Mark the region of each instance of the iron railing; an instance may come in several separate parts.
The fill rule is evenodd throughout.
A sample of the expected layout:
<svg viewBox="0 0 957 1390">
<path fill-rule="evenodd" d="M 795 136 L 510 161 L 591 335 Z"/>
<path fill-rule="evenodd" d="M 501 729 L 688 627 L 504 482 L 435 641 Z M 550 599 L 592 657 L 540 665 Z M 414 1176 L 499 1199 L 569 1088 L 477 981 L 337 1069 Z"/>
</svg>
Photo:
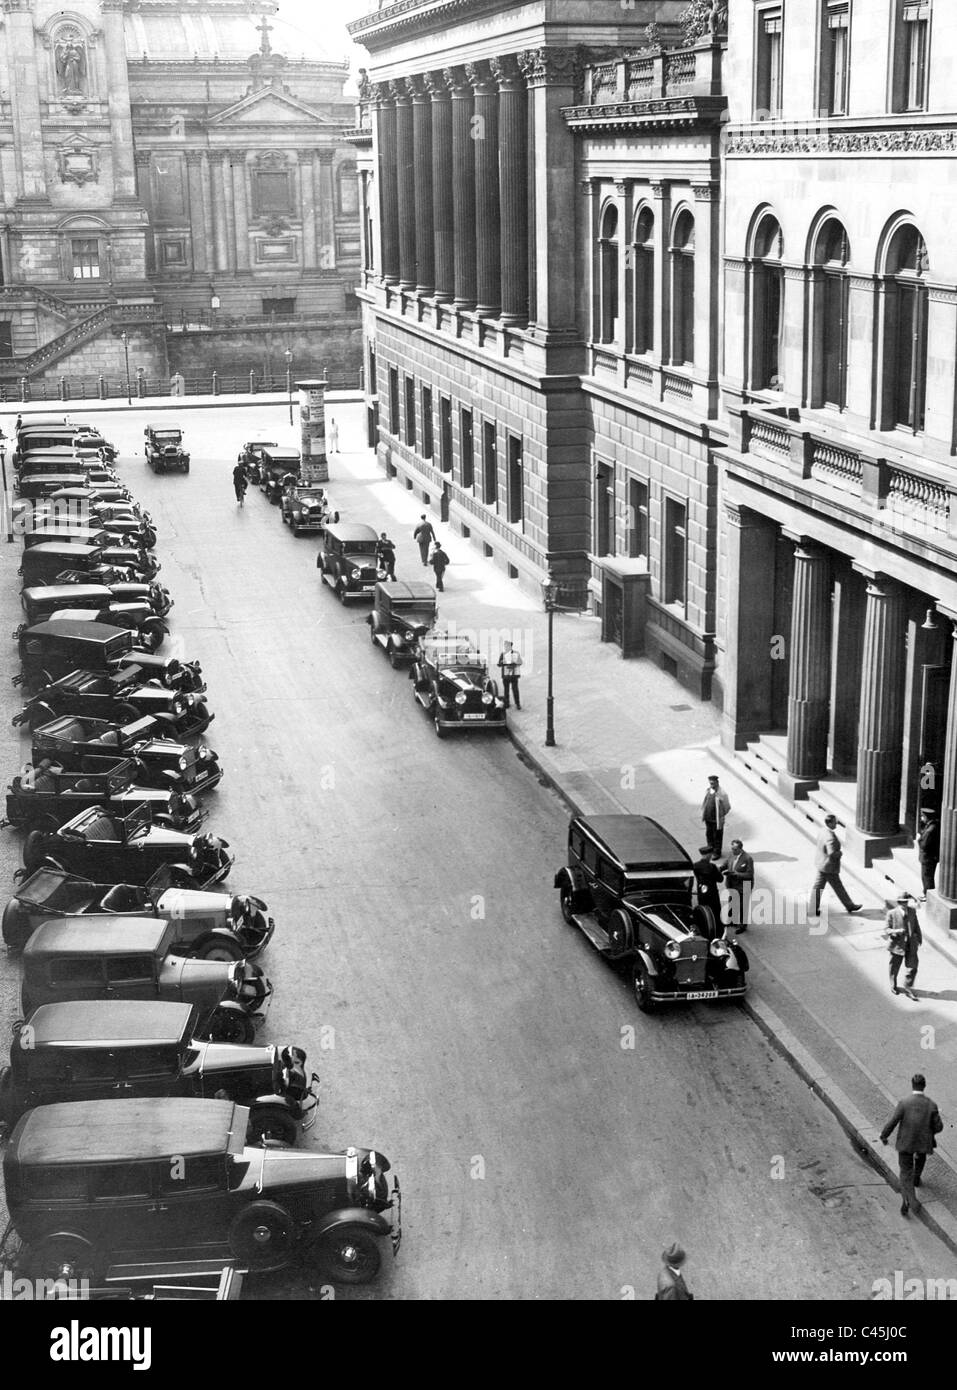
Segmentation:
<svg viewBox="0 0 957 1390">
<path fill-rule="evenodd" d="M 183 396 L 206 396 L 266 393 L 288 393 L 291 387 L 294 395 L 296 379 L 325 379 L 331 390 L 354 390 L 362 388 L 361 369 L 312 363 L 298 366 L 290 381 L 286 373 L 267 373 L 256 371 L 183 376 Z M 0 382 L 0 404 L 36 401 L 95 400 L 127 398 L 127 382 L 124 376 L 63 376 L 55 379 L 21 379 L 15 382 Z M 173 396 L 174 377 L 156 378 L 138 374 L 130 378 L 129 388 L 132 400 Z"/>
</svg>

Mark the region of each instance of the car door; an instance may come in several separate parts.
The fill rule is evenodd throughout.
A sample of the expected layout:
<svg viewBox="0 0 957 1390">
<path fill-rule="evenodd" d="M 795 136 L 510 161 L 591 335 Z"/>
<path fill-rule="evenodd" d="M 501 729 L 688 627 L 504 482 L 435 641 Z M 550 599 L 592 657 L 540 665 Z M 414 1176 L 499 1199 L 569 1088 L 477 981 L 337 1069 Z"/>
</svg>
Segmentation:
<svg viewBox="0 0 957 1390">
<path fill-rule="evenodd" d="M 155 974 L 155 964 L 152 955 L 131 955 L 127 956 L 110 957 L 106 958 L 106 997 L 117 999 L 153 999 L 158 997 L 158 986 Z"/>
<path fill-rule="evenodd" d="M 157 1201 L 152 1193 L 150 1166 L 145 1163 L 118 1163 L 114 1164 L 97 1164 L 90 1169 L 89 1194 L 90 1228 L 96 1244 L 108 1259 L 115 1252 L 155 1248 L 163 1243 L 163 1227 Z"/>
<path fill-rule="evenodd" d="M 227 1190 L 226 1175 L 226 1160 L 224 1155 L 197 1155 L 193 1156 L 175 1156 L 156 1168 L 156 1199 L 164 1240 L 169 1247 L 184 1248 L 223 1243 L 227 1238 L 231 1219 L 235 1212 L 235 1203 Z"/>
<path fill-rule="evenodd" d="M 61 957 L 50 961 L 48 973 L 49 990 L 48 995 L 49 1000 L 78 1000 L 102 998 L 105 992 L 105 981 L 103 963 L 100 958 L 80 957 Z M 38 1004 L 46 1001 L 37 996 L 33 1002 Z M 31 984 L 31 998 L 36 994 Z"/>
<path fill-rule="evenodd" d="M 619 905 L 622 887 L 620 870 L 603 854 L 599 851 L 596 856 L 596 865 L 593 889 L 596 913 L 600 921 L 605 922 L 613 910 Z"/>
</svg>

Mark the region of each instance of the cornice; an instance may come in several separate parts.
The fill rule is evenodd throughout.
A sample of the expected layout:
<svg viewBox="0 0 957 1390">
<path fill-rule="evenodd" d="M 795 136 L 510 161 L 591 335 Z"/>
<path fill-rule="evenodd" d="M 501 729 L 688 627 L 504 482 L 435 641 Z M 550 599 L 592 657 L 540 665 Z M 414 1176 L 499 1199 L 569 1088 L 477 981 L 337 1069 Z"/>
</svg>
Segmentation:
<svg viewBox="0 0 957 1390">
<path fill-rule="evenodd" d="M 726 99 L 722 97 L 705 97 L 685 96 L 644 101 L 632 101 L 583 106 L 579 105 L 562 108 L 563 117 L 570 128 L 585 133 L 624 131 L 637 126 L 648 127 L 710 127 L 718 125 L 726 108 Z"/>
<path fill-rule="evenodd" d="M 430 29 L 444 29 L 459 19 L 470 19 L 488 10 L 499 7 L 500 0 L 443 0 L 438 5 L 425 0 L 396 0 L 396 2 L 374 13 L 347 24 L 348 31 L 357 42 L 370 51 L 375 51 L 389 44 L 399 35 L 405 37 L 414 31 L 424 32 Z"/>
<path fill-rule="evenodd" d="M 764 133 L 751 127 L 745 129 L 728 127 L 726 153 L 751 155 L 868 154 L 952 153 L 957 151 L 957 127 L 923 127 L 905 126 L 866 131 L 836 130 L 825 127 L 814 129 L 786 129 Z"/>
</svg>

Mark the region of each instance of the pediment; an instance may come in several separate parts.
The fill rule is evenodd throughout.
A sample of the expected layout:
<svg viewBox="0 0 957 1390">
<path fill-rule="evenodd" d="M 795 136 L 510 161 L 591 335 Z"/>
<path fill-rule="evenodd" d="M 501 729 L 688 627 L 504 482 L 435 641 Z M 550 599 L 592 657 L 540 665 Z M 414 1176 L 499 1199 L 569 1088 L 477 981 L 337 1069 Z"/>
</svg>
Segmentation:
<svg viewBox="0 0 957 1390">
<path fill-rule="evenodd" d="M 212 127 L 225 125 L 236 126 L 250 125 L 304 123 L 326 126 L 335 124 L 312 108 L 292 97 L 272 89 L 265 89 L 250 94 L 214 116 L 209 123 Z"/>
</svg>

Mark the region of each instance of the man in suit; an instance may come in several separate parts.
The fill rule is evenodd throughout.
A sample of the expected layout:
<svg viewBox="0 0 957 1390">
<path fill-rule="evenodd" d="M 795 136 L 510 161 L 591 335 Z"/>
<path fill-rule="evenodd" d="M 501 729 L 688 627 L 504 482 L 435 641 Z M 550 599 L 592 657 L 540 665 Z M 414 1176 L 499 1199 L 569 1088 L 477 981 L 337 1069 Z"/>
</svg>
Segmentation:
<svg viewBox="0 0 957 1390">
<path fill-rule="evenodd" d="M 421 515 L 420 521 L 414 530 L 413 537 L 419 548 L 422 567 L 429 567 L 429 551 L 432 544 L 436 539 L 435 532 L 425 513 Z"/>
<path fill-rule="evenodd" d="M 674 1242 L 662 1255 L 663 1268 L 659 1273 L 657 1281 L 656 1301 L 693 1301 L 694 1295 L 688 1290 L 681 1268 L 686 1258 L 685 1251 Z"/>
<path fill-rule="evenodd" d="M 937 867 L 939 862 L 940 840 L 940 826 L 936 811 L 930 810 L 922 812 L 922 822 L 918 842 L 918 851 L 922 882 L 922 890 L 925 898 L 928 891 L 934 888 Z"/>
<path fill-rule="evenodd" d="M 693 864 L 693 871 L 696 882 L 698 902 L 700 906 L 710 908 L 715 916 L 716 924 L 721 921 L 721 903 L 719 889 L 722 874 L 713 861 L 710 846 L 699 847 L 700 859 Z"/>
<path fill-rule="evenodd" d="M 731 920 L 741 933 L 746 930 L 749 919 L 750 899 L 754 881 L 754 867 L 753 858 L 744 851 L 743 844 L 739 838 L 731 841 L 731 849 L 725 869 L 725 883 L 731 894 Z"/>
<path fill-rule="evenodd" d="M 846 912 L 853 913 L 861 910 L 862 905 L 853 903 L 842 882 L 840 875 L 842 848 L 840 840 L 836 833 L 837 818 L 832 814 L 825 817 L 824 827 L 816 842 L 815 865 L 816 875 L 810 896 L 810 915 L 819 916 L 822 890 L 829 885 L 841 902 Z"/>
<path fill-rule="evenodd" d="M 917 976 L 919 947 L 922 943 L 922 935 L 913 900 L 906 891 L 898 896 L 897 905 L 886 914 L 884 937 L 887 942 L 890 955 L 889 972 L 892 994 L 899 995 L 898 979 L 901 966 L 905 967 L 904 993 L 911 998 L 915 997 L 910 992 Z"/>
<path fill-rule="evenodd" d="M 707 842 L 714 858 L 719 858 L 722 853 L 724 825 L 731 808 L 730 800 L 727 794 L 719 785 L 719 778 L 715 775 L 708 777 L 708 789 L 702 802 L 701 817 L 704 822 Z"/>
<path fill-rule="evenodd" d="M 936 1103 L 925 1095 L 926 1079 L 921 1073 L 912 1076 L 912 1093 L 907 1099 L 899 1102 L 891 1118 L 881 1132 L 881 1141 L 885 1146 L 891 1133 L 897 1128 L 896 1146 L 898 1155 L 902 1201 L 901 1214 L 906 1217 L 912 1205 L 918 1211 L 920 1204 L 916 1197 L 915 1188 L 921 1185 L 926 1158 L 936 1146 L 935 1135 L 942 1131 L 943 1123 Z"/>
</svg>

